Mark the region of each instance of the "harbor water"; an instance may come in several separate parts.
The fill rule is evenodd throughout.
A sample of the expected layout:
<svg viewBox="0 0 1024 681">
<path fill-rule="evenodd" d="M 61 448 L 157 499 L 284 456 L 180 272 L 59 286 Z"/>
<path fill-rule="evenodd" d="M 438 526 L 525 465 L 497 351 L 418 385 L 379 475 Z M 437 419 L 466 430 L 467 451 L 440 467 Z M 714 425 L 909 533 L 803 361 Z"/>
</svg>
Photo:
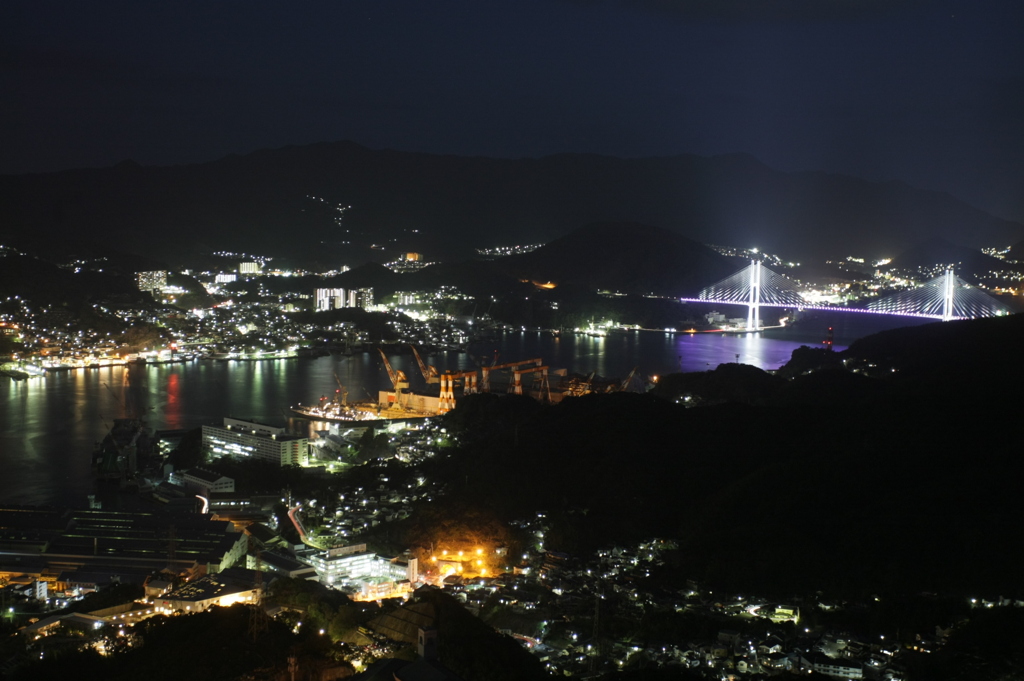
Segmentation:
<svg viewBox="0 0 1024 681">
<path fill-rule="evenodd" d="M 177 364 L 115 366 L 50 373 L 47 377 L 21 380 L 0 377 L 0 441 L 0 504 L 82 504 L 93 489 L 90 465 L 94 444 L 102 439 L 114 421 L 131 409 L 156 430 L 190 429 L 231 416 L 282 425 L 294 417 L 289 408 L 333 393 L 337 386 L 335 373 L 354 401 L 371 398 L 391 386 L 377 351 L 343 355 L 258 361 L 226 361 L 198 360 Z M 441 371 L 467 369 L 486 363 L 542 358 L 547 365 L 581 374 L 623 378 L 636 366 L 644 377 L 674 372 L 710 370 L 726 362 L 739 362 L 770 370 L 782 366 L 800 345 L 820 346 L 829 325 L 835 328 L 836 351 L 856 338 L 887 327 L 906 325 L 906 320 L 835 314 L 805 321 L 797 326 L 752 334 L 678 333 L 655 331 L 618 331 L 604 337 L 531 331 L 499 333 L 493 340 L 471 344 L 466 352 L 441 351 L 424 359 Z M 425 388 L 409 349 L 398 346 L 388 355 L 392 365 L 408 374 L 413 391 Z"/>
</svg>

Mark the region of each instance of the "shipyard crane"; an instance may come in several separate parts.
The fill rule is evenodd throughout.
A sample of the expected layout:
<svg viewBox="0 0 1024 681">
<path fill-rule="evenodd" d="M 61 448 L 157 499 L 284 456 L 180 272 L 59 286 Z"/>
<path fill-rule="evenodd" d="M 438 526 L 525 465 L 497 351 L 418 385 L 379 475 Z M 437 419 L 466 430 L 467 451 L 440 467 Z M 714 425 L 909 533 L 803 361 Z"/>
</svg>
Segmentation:
<svg viewBox="0 0 1024 681">
<path fill-rule="evenodd" d="M 439 407 L 439 414 L 443 414 L 455 408 L 454 388 L 456 381 L 463 380 L 463 395 L 476 393 L 477 370 L 470 370 L 459 372 L 447 371 L 439 377 L 440 384 Z"/>
<path fill-rule="evenodd" d="M 336 372 L 334 372 L 334 376 L 338 385 L 338 394 L 340 394 L 341 403 L 342 407 L 347 405 L 347 400 L 348 392 L 344 385 L 341 382 Z"/>
<path fill-rule="evenodd" d="M 637 373 L 640 367 L 635 366 L 631 371 L 624 381 L 620 384 L 619 389 L 620 392 L 626 392 Z"/>
<path fill-rule="evenodd" d="M 475 369 L 452 373 L 453 382 L 459 380 L 463 381 L 463 394 L 473 394 L 478 392 L 477 383 L 478 373 Z"/>
<path fill-rule="evenodd" d="M 122 386 L 122 392 L 123 396 L 119 396 L 110 385 L 103 381 L 102 384 L 110 393 L 118 404 L 122 408 L 123 418 L 134 420 L 136 416 L 130 396 L 126 389 L 130 387 L 130 379 L 127 371 L 125 371 Z"/>
<path fill-rule="evenodd" d="M 109 384 L 101 383 L 110 393 L 123 409 L 125 416 L 119 419 L 115 418 L 104 439 L 109 440 L 114 449 L 113 459 L 104 458 L 103 465 L 113 474 L 112 468 L 116 468 L 123 484 L 126 480 L 126 474 L 135 472 L 137 467 L 136 450 L 137 442 L 143 431 L 141 421 L 136 415 L 130 403 L 130 395 L 125 393 L 125 401 L 121 399 Z M 124 385 L 129 385 L 129 379 L 125 371 Z"/>
<path fill-rule="evenodd" d="M 541 367 L 544 363 L 542 358 L 536 358 L 525 360 L 492 365 L 481 367 L 481 392 L 490 392 L 490 372 L 503 369 L 517 369 L 522 366 L 533 364 L 537 367 Z"/>
<path fill-rule="evenodd" d="M 440 376 L 436 367 L 428 365 L 424 362 L 415 345 L 410 344 L 417 363 L 427 385 L 440 383 Z"/>
<path fill-rule="evenodd" d="M 394 390 L 397 403 L 401 406 L 401 396 L 404 390 L 409 389 L 409 381 L 403 370 L 394 370 L 382 349 L 378 348 Z"/>
<path fill-rule="evenodd" d="M 391 382 L 395 390 L 398 391 L 409 388 L 409 381 L 403 370 L 394 370 L 382 349 L 378 348 Z"/>
<path fill-rule="evenodd" d="M 540 398 L 541 400 L 550 402 L 550 390 L 548 378 L 548 374 L 549 366 L 536 366 L 519 369 L 512 369 L 513 380 L 508 392 L 520 395 L 522 394 L 522 376 L 526 374 L 540 373 Z"/>
</svg>

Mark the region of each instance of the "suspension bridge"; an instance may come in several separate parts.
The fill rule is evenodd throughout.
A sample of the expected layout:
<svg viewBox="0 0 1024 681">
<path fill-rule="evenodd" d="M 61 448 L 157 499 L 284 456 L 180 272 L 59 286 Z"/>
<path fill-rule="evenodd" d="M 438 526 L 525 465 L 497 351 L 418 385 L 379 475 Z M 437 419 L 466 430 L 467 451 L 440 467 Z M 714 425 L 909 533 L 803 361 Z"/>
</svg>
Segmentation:
<svg viewBox="0 0 1024 681">
<path fill-rule="evenodd" d="M 746 305 L 748 309 L 746 330 L 751 331 L 760 329 L 760 307 L 777 307 L 928 318 L 945 321 L 1004 315 L 1011 313 L 1008 307 L 980 289 L 969 284 L 955 275 L 951 269 L 915 288 L 871 301 L 866 307 L 853 307 L 808 304 L 796 283 L 764 266 L 760 261 L 752 260 L 750 265 L 718 282 L 701 290 L 696 298 L 680 298 L 684 302 L 688 302 Z"/>
</svg>

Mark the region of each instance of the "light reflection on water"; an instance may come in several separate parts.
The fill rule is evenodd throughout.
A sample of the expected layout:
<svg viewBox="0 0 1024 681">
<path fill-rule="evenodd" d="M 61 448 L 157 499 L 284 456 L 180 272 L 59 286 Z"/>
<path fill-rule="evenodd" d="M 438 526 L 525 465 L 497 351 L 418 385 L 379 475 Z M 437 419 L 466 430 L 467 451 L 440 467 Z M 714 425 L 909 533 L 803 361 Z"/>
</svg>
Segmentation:
<svg viewBox="0 0 1024 681">
<path fill-rule="evenodd" d="M 114 419 L 123 416 L 125 405 L 141 414 L 154 429 L 186 429 L 232 416 L 280 424 L 290 419 L 289 408 L 300 403 L 309 404 L 337 389 L 335 373 L 353 401 L 374 397 L 390 385 L 377 351 L 352 355 L 245 362 L 197 361 L 184 364 L 146 365 L 75 370 L 23 381 L 0 378 L 0 503 L 83 503 L 92 489 L 90 459 L 94 443 L 102 438 Z M 490 342 L 474 344 L 468 353 L 442 352 L 424 359 L 441 371 L 469 369 L 479 362 L 503 362 L 540 357 L 552 368 L 565 368 L 571 372 L 623 378 L 636 366 L 644 376 L 712 369 L 721 363 L 738 361 L 771 370 L 783 365 L 799 345 L 820 345 L 828 319 L 808 330 L 790 329 L 745 335 L 620 332 L 601 338 L 570 334 L 559 337 L 537 332 L 507 333 Z M 413 390 L 425 389 L 414 359 L 405 347 L 388 354 L 393 367 L 409 375 Z M 836 350 L 856 334 L 837 326 Z"/>
</svg>

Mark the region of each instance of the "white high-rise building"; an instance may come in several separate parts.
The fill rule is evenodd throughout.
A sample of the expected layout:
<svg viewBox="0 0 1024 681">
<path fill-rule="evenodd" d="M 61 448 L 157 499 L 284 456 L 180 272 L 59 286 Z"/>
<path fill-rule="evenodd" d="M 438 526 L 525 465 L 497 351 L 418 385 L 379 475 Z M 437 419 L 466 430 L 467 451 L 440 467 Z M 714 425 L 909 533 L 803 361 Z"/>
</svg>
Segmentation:
<svg viewBox="0 0 1024 681">
<path fill-rule="evenodd" d="M 342 308 L 347 306 L 346 291 L 342 288 L 323 288 L 315 290 L 316 305 L 315 309 L 319 311 Z"/>
</svg>

